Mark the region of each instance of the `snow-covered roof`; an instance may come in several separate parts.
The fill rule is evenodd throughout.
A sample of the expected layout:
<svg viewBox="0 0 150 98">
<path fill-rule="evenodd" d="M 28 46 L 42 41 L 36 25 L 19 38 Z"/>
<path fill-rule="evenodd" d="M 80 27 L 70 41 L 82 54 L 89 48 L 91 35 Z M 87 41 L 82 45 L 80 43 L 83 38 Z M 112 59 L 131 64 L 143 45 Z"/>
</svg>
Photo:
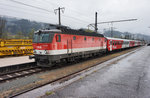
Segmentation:
<svg viewBox="0 0 150 98">
<path fill-rule="evenodd" d="M 57 29 L 53 29 L 49 30 L 39 30 L 34 33 L 43 32 L 63 32 L 61 30 Z"/>
<path fill-rule="evenodd" d="M 108 39 L 117 40 L 130 41 L 139 41 L 137 40 L 133 40 L 125 39 L 117 38 L 105 37 Z"/>
</svg>

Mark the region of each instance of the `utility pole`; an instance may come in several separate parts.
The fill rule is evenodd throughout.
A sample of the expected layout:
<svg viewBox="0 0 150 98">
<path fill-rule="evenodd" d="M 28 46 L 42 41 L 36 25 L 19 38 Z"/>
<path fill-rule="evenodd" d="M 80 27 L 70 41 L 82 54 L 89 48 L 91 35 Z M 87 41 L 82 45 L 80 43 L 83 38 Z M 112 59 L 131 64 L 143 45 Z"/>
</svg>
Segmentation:
<svg viewBox="0 0 150 98">
<path fill-rule="evenodd" d="M 111 23 L 111 37 L 113 37 L 113 23 Z"/>
<path fill-rule="evenodd" d="M 97 11 L 95 14 L 95 31 L 96 33 L 98 29 L 97 26 Z"/>
<path fill-rule="evenodd" d="M 60 8 L 60 6 L 58 9 L 54 9 L 54 12 L 56 15 L 58 10 L 58 17 L 59 25 L 61 25 L 61 10 L 64 14 L 64 10 L 65 8 L 64 7 Z"/>
</svg>

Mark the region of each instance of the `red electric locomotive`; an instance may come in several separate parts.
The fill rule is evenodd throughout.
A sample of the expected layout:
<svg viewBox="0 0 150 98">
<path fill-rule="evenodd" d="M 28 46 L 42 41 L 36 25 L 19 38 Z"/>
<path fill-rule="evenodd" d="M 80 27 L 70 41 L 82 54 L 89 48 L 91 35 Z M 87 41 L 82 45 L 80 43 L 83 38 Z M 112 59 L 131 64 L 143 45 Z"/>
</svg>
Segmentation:
<svg viewBox="0 0 150 98">
<path fill-rule="evenodd" d="M 91 32 L 86 32 L 82 30 L 77 30 L 69 29 L 65 27 L 60 27 L 56 29 L 46 30 L 40 30 L 36 32 L 35 32 L 33 41 L 34 57 L 36 61 L 38 66 L 44 66 L 49 67 L 53 65 L 57 62 L 74 60 L 75 59 L 83 58 L 88 57 L 99 54 L 106 51 L 106 49 L 107 39 L 101 34 L 99 34 L 95 32 L 89 33 Z"/>
</svg>

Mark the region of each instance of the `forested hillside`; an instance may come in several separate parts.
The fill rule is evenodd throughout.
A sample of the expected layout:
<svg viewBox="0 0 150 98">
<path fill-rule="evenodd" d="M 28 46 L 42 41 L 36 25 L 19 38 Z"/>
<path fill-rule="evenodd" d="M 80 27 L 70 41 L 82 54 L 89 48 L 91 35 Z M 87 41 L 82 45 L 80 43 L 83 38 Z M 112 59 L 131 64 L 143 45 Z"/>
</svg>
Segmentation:
<svg viewBox="0 0 150 98">
<path fill-rule="evenodd" d="M 5 28 L 2 35 L 3 35 L 3 38 L 32 38 L 33 32 L 39 29 L 47 28 L 49 25 L 45 23 L 37 22 L 24 19 L 20 19 L 14 18 L 3 17 L 3 18 L 6 22 L 5 24 Z"/>
</svg>

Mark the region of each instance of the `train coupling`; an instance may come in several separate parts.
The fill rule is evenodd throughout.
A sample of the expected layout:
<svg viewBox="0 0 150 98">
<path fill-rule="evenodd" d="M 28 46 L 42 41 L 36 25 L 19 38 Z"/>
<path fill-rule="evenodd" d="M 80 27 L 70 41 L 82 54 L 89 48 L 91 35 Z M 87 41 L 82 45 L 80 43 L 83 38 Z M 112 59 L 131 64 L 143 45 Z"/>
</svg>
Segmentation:
<svg viewBox="0 0 150 98">
<path fill-rule="evenodd" d="M 30 59 L 32 59 L 36 57 L 34 55 L 30 55 L 29 58 Z"/>
</svg>

